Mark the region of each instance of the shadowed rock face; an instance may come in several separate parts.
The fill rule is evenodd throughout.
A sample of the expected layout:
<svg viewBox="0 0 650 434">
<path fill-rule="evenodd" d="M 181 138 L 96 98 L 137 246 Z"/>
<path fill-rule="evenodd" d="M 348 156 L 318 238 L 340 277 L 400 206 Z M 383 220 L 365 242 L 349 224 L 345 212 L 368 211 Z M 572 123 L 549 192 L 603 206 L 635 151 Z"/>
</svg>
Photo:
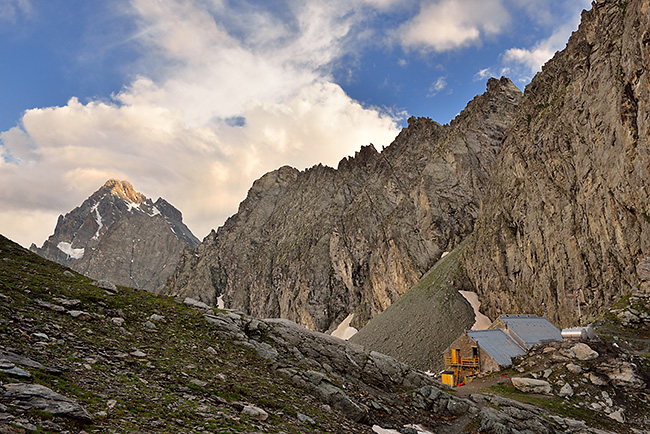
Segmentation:
<svg viewBox="0 0 650 434">
<path fill-rule="evenodd" d="M 587 318 L 639 284 L 634 268 L 640 258 L 650 252 L 650 198 L 647 184 L 650 177 L 650 146 L 649 139 L 650 113 L 650 17 L 648 0 L 627 2 L 608 1 L 583 14 L 579 30 L 573 34 L 565 50 L 557 54 L 527 86 L 515 126 L 506 139 L 485 194 L 473 238 L 465 256 L 464 267 L 489 317 L 504 312 L 548 313 L 548 319 L 561 326 L 577 323 L 580 316 Z"/>
<path fill-rule="evenodd" d="M 354 157 L 342 159 L 337 169 L 317 166 L 302 172 L 287 166 L 268 173 L 254 183 L 238 212 L 216 231 L 209 234 L 195 251 L 184 254 L 165 293 L 192 297 L 214 305 L 221 295 L 226 305 L 260 317 L 284 317 L 314 330 L 327 331 L 351 313 L 355 314 L 353 326 L 358 328 L 396 300 L 426 272 L 445 250 L 449 250 L 471 232 L 478 209 L 478 202 L 493 162 L 518 105 L 522 93 L 506 78 L 489 80 L 486 93 L 476 97 L 458 117 L 445 127 L 425 118 L 413 118 L 392 144 L 378 153 L 373 146 L 363 147 Z"/>
<path fill-rule="evenodd" d="M 125 181 L 109 180 L 78 207 L 59 219 L 53 235 L 46 240 L 41 248 L 32 245 L 30 250 L 95 279 L 107 279 L 117 284 L 149 290 L 155 290 L 165 283 L 173 271 L 184 247 L 195 247 L 200 242 L 183 223 L 181 213 L 162 198 L 154 202 L 134 190 L 131 184 Z"/>
</svg>

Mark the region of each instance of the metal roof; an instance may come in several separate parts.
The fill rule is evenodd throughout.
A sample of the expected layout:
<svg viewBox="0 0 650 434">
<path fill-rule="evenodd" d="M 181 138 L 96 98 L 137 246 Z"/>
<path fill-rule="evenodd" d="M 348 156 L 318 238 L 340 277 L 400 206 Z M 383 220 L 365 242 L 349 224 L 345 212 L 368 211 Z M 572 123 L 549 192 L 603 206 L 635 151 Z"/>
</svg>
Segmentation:
<svg viewBox="0 0 650 434">
<path fill-rule="evenodd" d="M 545 318 L 534 315 L 501 315 L 499 318 L 506 324 L 508 331 L 519 338 L 529 348 L 536 344 L 546 343 L 550 342 L 563 341 L 561 331 L 549 321 Z"/>
<path fill-rule="evenodd" d="M 517 356 L 526 354 L 528 352 L 520 346 L 500 329 L 493 329 L 491 330 L 467 331 L 467 335 L 478 344 L 480 348 L 487 352 L 489 356 L 493 358 L 500 366 L 510 366 L 512 363 L 512 358 Z"/>
</svg>

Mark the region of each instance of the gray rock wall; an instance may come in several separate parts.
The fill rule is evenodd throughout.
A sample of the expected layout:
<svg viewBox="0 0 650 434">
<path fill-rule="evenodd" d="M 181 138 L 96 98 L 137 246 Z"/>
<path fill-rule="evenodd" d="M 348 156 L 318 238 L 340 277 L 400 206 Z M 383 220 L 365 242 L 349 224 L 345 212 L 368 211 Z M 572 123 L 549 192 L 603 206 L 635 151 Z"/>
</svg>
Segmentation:
<svg viewBox="0 0 650 434">
<path fill-rule="evenodd" d="M 526 88 L 515 126 L 506 139 L 482 203 L 482 207 L 464 264 L 473 290 L 478 291 L 486 313 L 493 318 L 502 312 L 548 314 L 549 320 L 561 326 L 573 325 L 600 311 L 639 283 L 633 270 L 639 259 L 650 251 L 650 200 L 647 183 L 650 178 L 650 147 L 648 129 L 650 124 L 650 24 L 648 0 L 625 1 L 607 1 L 584 13 L 579 30 L 571 37 L 565 50 L 556 54 Z"/>
</svg>

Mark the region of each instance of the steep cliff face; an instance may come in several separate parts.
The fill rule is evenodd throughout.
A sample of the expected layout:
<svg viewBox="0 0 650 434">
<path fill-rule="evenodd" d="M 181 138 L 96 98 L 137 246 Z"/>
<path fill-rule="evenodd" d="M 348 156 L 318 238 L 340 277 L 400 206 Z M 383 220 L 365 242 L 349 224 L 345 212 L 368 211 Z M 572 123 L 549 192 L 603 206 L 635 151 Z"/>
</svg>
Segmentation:
<svg viewBox="0 0 650 434">
<path fill-rule="evenodd" d="M 254 183 L 238 212 L 216 231 L 209 234 L 195 251 L 185 253 L 165 293 L 193 297 L 214 305 L 221 295 L 227 307 L 239 309 L 256 316 L 288 318 L 315 330 L 327 330 L 351 313 L 355 314 L 354 326 L 358 327 L 390 305 L 418 280 L 444 252 L 458 243 L 472 230 L 481 192 L 522 94 L 508 79 L 490 79 L 486 93 L 475 98 L 450 125 L 442 126 L 428 119 L 412 119 L 391 145 L 378 153 L 373 146 L 365 146 L 352 158 L 342 159 L 337 169 L 318 166 L 302 172 L 286 166 L 268 173 Z"/>
<path fill-rule="evenodd" d="M 199 241 L 183 223 L 181 213 L 162 198 L 154 202 L 134 190 L 131 184 L 125 181 L 109 180 L 78 207 L 64 216 L 60 216 L 53 235 L 46 240 L 41 248 L 31 245 L 31 250 L 46 258 L 67 266 L 92 278 L 110 280 L 116 284 L 151 290 L 157 289 L 164 284 L 173 272 L 182 251 L 187 246 L 196 247 Z"/>
<path fill-rule="evenodd" d="M 650 200 L 648 186 L 650 175 L 650 147 L 648 131 L 650 123 L 650 22 L 648 0 L 601 1 L 590 11 L 584 12 L 579 30 L 572 35 L 566 48 L 547 63 L 526 89 L 515 126 L 506 139 L 484 198 L 473 238 L 465 258 L 464 268 L 488 315 L 493 317 L 502 312 L 528 312 L 548 315 L 558 325 L 572 324 L 595 313 L 638 284 L 635 269 L 638 259 L 650 251 Z"/>
</svg>

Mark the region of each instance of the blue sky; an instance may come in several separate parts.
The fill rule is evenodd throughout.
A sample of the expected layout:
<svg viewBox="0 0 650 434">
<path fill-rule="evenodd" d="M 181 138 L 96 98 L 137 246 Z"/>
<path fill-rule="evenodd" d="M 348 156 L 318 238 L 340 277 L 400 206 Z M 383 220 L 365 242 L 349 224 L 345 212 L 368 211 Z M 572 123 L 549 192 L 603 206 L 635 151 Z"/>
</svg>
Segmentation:
<svg viewBox="0 0 650 434">
<path fill-rule="evenodd" d="M 155 199 L 161 195 L 179 208 L 194 233 L 201 238 L 235 212 L 254 179 L 284 163 L 302 169 L 321 162 L 335 167 L 338 161 L 371 141 L 379 148 L 390 143 L 409 116 L 427 116 L 446 124 L 476 95 L 484 91 L 487 78 L 507 75 L 522 89 L 546 60 L 565 45 L 571 31 L 577 28 L 581 9 L 591 7 L 587 0 L 334 0 L 330 1 L 122 0 L 100 2 L 81 0 L 0 0 L 0 183 L 0 232 L 24 245 L 41 244 L 53 230 L 58 215 L 70 211 L 111 177 L 130 180 L 138 190 Z"/>
</svg>

